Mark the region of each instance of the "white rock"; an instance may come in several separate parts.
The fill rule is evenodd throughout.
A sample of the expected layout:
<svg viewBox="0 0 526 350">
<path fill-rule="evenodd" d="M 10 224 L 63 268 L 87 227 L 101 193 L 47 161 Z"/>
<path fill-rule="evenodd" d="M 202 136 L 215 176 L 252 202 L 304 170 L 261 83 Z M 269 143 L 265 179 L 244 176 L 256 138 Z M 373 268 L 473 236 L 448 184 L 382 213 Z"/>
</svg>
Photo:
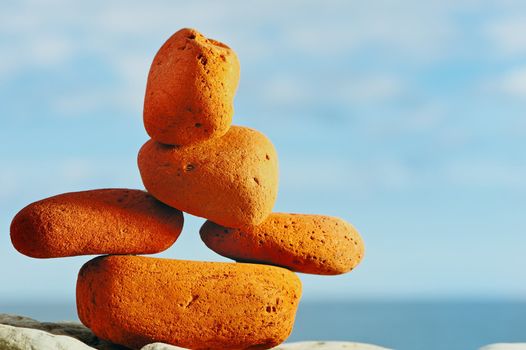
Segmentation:
<svg viewBox="0 0 526 350">
<path fill-rule="evenodd" d="M 37 349 L 42 350 L 94 350 L 94 348 L 90 347 L 78 340 L 69 336 L 60 335 L 56 335 L 43 331 L 34 329 L 9 326 L 10 325 L 0 325 L 0 349 L 11 350 L 33 350 Z"/>
<path fill-rule="evenodd" d="M 309 341 L 307 342 L 286 343 L 272 349 L 276 350 L 342 350 L 340 349 L 349 350 L 390 350 L 385 348 L 369 344 L 349 342 L 321 341 Z M 142 348 L 141 350 L 181 350 L 185 348 L 178 347 L 162 343 L 152 343 Z"/>
<path fill-rule="evenodd" d="M 351 350 L 389 350 L 389 349 L 382 347 L 370 344 L 350 342 L 324 341 L 308 341 L 304 342 L 300 342 L 288 343 L 282 344 L 272 349 L 277 350 L 338 350 L 342 349 Z"/>
<path fill-rule="evenodd" d="M 151 343 L 141 348 L 141 350 L 186 350 L 186 348 L 177 347 L 177 346 L 170 345 L 163 343 Z"/>
<path fill-rule="evenodd" d="M 30 318 L 14 315 L 0 314 L 0 350 L 97 350 L 114 350 L 123 349 L 123 347 L 107 342 L 96 337 L 88 328 L 77 322 L 60 322 L 56 323 L 40 322 Z M 273 350 L 389 350 L 389 349 L 370 344 L 347 342 L 325 341 L 310 341 L 281 344 Z M 184 348 L 162 343 L 153 343 L 145 346 L 140 350 L 184 350 Z M 489 347 L 480 350 L 526 350 L 524 347 L 494 348 Z"/>
<path fill-rule="evenodd" d="M 493 344 L 487 345 L 479 349 L 480 350 L 526 350 L 526 343 L 495 343 L 497 344 Z"/>
<path fill-rule="evenodd" d="M 122 349 L 122 347 L 100 339 L 95 336 L 88 328 L 77 322 L 59 322 L 55 323 L 47 322 L 41 322 L 27 317 L 7 314 L 0 314 L 0 325 L 6 325 L 14 327 L 20 327 L 33 329 L 43 331 L 51 335 L 62 335 L 74 338 L 88 345 L 90 349 L 94 348 L 100 350 L 111 350 Z M 0 335 L 0 344 L 2 344 L 3 335 Z M 37 347 L 34 349 L 41 349 Z M 4 349 L 0 346 L 2 350 Z"/>
</svg>

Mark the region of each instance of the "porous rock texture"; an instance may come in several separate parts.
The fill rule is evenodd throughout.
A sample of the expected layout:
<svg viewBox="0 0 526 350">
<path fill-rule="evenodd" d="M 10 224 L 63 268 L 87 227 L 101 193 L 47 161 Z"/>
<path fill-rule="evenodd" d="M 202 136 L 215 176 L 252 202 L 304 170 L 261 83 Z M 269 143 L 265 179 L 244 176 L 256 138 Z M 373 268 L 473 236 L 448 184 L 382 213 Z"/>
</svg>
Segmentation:
<svg viewBox="0 0 526 350">
<path fill-rule="evenodd" d="M 167 40 L 157 53 L 151 65 L 147 83 L 144 106 L 144 125 L 150 137 L 162 143 L 176 145 L 185 145 L 224 135 L 230 126 L 233 113 L 233 101 L 239 79 L 239 62 L 234 51 L 221 42 L 206 38 L 196 30 L 184 28 L 178 31 Z"/>
<path fill-rule="evenodd" d="M 288 343 L 280 345 L 273 349 L 278 350 L 389 350 L 389 349 L 382 347 L 370 344 L 350 342 L 328 341 L 306 341 L 302 342 Z"/>
<path fill-rule="evenodd" d="M 207 246 L 216 252 L 226 257 L 241 261 L 265 263 L 286 267 L 297 272 L 326 275 L 332 275 L 345 273 L 353 269 L 361 260 L 364 254 L 364 244 L 359 234 L 352 225 L 341 219 L 334 217 L 318 215 L 277 213 L 271 213 L 264 222 L 256 226 L 248 226 L 237 229 L 225 227 L 209 221 L 205 222 L 200 231 L 201 238 Z"/>
<path fill-rule="evenodd" d="M 96 190 L 66 193 L 41 200 L 26 206 L 14 218 L 11 225 L 11 239 L 14 246 L 21 253 L 34 258 L 48 258 L 95 254 L 147 254 L 160 252 L 170 247 L 180 235 L 183 224 L 183 217 L 181 212 L 162 203 L 144 191 L 127 189 L 102 189 Z"/>
<path fill-rule="evenodd" d="M 138 156 L 138 163 L 143 183 L 147 190 L 160 201 L 190 214 L 206 218 L 228 227 L 238 227 L 259 224 L 270 214 L 277 196 L 278 188 L 278 163 L 277 154 L 273 145 L 262 133 L 246 127 L 232 126 L 225 136 L 197 144 L 186 146 L 169 146 L 150 140 L 142 146 Z"/>
<path fill-rule="evenodd" d="M 135 349 L 154 342 L 161 342 L 192 349 L 268 349 L 283 342 L 291 332 L 297 307 L 301 294 L 301 282 L 294 273 L 278 267 L 250 264 L 184 261 L 135 256 L 107 256 L 93 259 L 84 265 L 79 273 L 77 284 L 77 307 L 80 320 L 99 337 Z"/>
</svg>

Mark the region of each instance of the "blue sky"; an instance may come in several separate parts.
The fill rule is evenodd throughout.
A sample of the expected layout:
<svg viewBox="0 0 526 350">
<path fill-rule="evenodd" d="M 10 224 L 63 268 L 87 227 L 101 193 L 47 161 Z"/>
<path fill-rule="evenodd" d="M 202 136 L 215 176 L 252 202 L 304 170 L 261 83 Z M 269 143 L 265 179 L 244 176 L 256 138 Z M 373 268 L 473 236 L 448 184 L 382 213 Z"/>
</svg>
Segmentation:
<svg viewBox="0 0 526 350">
<path fill-rule="evenodd" d="M 356 271 L 340 277 L 302 276 L 305 298 L 526 298 L 526 222 L 526 34 L 526 3 L 522 1 L 263 1 L 191 2 L 161 1 L 47 1 L 45 5 L 38 1 L 4 1 L 0 6 L 0 160 L 2 164 L 0 178 L 0 264 L 0 301 L 16 298 L 73 298 L 77 270 L 89 257 L 48 260 L 34 260 L 17 254 L 9 242 L 9 222 L 19 209 L 33 201 L 62 192 L 109 187 L 143 188 L 136 164 L 137 149 L 148 139 L 142 125 L 142 103 L 149 63 L 162 43 L 179 28 L 192 27 L 235 48 L 241 63 L 241 80 L 235 103 L 234 123 L 261 129 L 274 142 L 280 157 L 280 191 L 275 211 L 315 213 L 339 216 L 355 224 L 366 240 L 366 258 Z M 185 229 L 178 243 L 160 256 L 189 259 L 223 261 L 201 243 L 197 233 L 201 220 L 187 215 Z"/>
</svg>

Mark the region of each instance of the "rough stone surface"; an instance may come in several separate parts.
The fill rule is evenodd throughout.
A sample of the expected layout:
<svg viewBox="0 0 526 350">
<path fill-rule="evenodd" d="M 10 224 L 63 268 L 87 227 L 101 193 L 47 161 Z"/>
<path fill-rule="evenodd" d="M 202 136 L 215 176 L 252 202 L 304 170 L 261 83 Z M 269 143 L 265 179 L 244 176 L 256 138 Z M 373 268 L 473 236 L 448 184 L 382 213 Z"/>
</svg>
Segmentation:
<svg viewBox="0 0 526 350">
<path fill-rule="evenodd" d="M 194 29 L 181 29 L 166 41 L 154 58 L 149 72 L 144 105 L 144 124 L 149 135 L 154 139 L 165 144 L 182 145 L 199 142 L 224 135 L 230 126 L 233 113 L 233 101 L 239 79 L 239 63 L 234 51 L 224 44 L 212 39 L 208 39 Z"/>
<path fill-rule="evenodd" d="M 68 336 L 54 335 L 44 331 L 33 329 L 15 327 L 0 324 L 0 349 L 5 350 L 33 350 L 37 349 L 42 350 L 93 350 L 93 348 L 74 338 Z"/>
<path fill-rule="evenodd" d="M 480 350 L 526 350 L 526 343 L 495 343 L 497 344 L 493 344 L 487 345 L 479 349 Z"/>
<path fill-rule="evenodd" d="M 140 149 L 138 163 L 143 183 L 146 189 L 159 200 L 182 211 L 205 218 L 228 227 L 240 227 L 246 225 L 258 225 L 271 213 L 278 191 L 278 158 L 274 147 L 268 138 L 256 130 L 244 127 L 232 126 L 225 136 L 197 144 L 179 147 L 166 145 L 150 140 Z"/>
<path fill-rule="evenodd" d="M 119 345 L 115 345 L 106 341 L 97 338 L 88 328 L 77 322 L 41 322 L 27 317 L 7 314 L 0 314 L 0 325 L 16 327 L 14 330 L 10 329 L 8 333 L 2 333 L 0 330 L 0 345 L 4 340 L 7 334 L 11 334 L 11 339 L 25 339 L 25 345 L 32 344 L 39 341 L 38 339 L 46 339 L 47 342 L 52 342 L 55 336 L 68 336 L 76 339 L 87 346 L 82 347 L 78 347 L 78 349 L 120 350 L 125 348 Z M 26 332 L 25 329 L 29 329 L 46 332 L 51 336 L 36 333 Z M 56 338 L 57 344 L 63 344 L 63 338 Z M 43 347 L 36 346 L 28 349 L 47 349 Z M 12 349 L 27 349 L 18 345 Z M 17 332 L 24 334 L 12 337 Z M 58 349 L 60 348 L 51 346 L 49 349 Z M 77 349 L 76 347 L 70 349 Z"/>
<path fill-rule="evenodd" d="M 390 350 L 386 348 L 374 345 L 362 343 L 327 341 L 309 341 L 303 342 L 286 343 L 271 349 L 278 350 Z M 185 349 L 183 348 L 177 347 L 162 343 L 156 343 L 145 346 L 140 350 L 174 350 Z"/>
<path fill-rule="evenodd" d="M 163 343 L 151 343 L 140 349 L 143 350 L 184 350 L 187 348 L 183 348 L 167 344 Z"/>
<path fill-rule="evenodd" d="M 255 262 L 282 266 L 298 272 L 327 275 L 333 275 L 345 273 L 353 269 L 361 260 L 364 254 L 364 244 L 359 234 L 353 226 L 341 219 L 334 217 L 318 215 L 278 213 L 271 213 L 262 224 L 255 226 L 249 226 L 238 229 L 233 229 L 218 225 L 210 221 L 205 222 L 200 231 L 201 238 L 207 246 L 216 252 L 226 257 L 239 261 Z"/>
<path fill-rule="evenodd" d="M 101 189 L 96 190 L 66 193 L 41 200 L 24 207 L 14 218 L 11 225 L 11 240 L 16 249 L 23 254 L 37 258 L 47 258 L 96 254 L 147 254 L 160 252 L 170 247 L 179 236 L 183 225 L 183 217 L 181 212 L 158 201 L 145 191 L 126 189 Z"/>
<path fill-rule="evenodd" d="M 96 337 L 88 328 L 77 322 L 40 322 L 27 317 L 5 314 L 0 314 L 0 349 L 5 350 L 94 350 L 125 350 L 125 347 L 107 342 Z M 287 343 L 272 348 L 278 350 L 337 350 L 341 349 L 358 350 L 389 350 L 382 347 L 368 344 L 345 342 L 319 341 Z M 151 343 L 141 348 L 141 350 L 179 350 L 186 349 L 164 343 Z M 483 350 L 523 350 L 519 344 L 496 344 L 490 346 L 512 346 L 510 347 L 484 347 Z"/>
<path fill-rule="evenodd" d="M 309 341 L 305 342 L 286 343 L 273 348 L 276 350 L 338 350 L 342 349 L 349 350 L 389 350 L 389 349 L 382 347 L 370 344 L 349 342 L 325 341 Z"/>
<path fill-rule="evenodd" d="M 161 342 L 193 349 L 267 349 L 282 343 L 291 332 L 301 292 L 301 282 L 293 272 L 279 267 L 251 264 L 203 262 L 175 260 L 137 256 L 107 256 L 96 258 L 85 264 L 80 271 L 77 286 L 77 307 L 80 320 L 101 338 L 136 349 L 153 342 Z"/>
</svg>

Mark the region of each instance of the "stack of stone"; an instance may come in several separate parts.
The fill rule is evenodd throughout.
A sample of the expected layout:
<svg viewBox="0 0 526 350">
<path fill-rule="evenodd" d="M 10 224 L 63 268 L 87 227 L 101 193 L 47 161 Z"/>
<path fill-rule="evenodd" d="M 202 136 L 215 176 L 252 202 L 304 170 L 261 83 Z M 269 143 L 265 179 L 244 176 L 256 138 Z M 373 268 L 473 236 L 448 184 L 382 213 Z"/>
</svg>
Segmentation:
<svg viewBox="0 0 526 350">
<path fill-rule="evenodd" d="M 295 272 L 331 275 L 348 272 L 358 264 L 363 255 L 363 243 L 357 231 L 341 218 L 317 215 L 272 213 L 278 190 L 278 158 L 272 143 L 260 132 L 246 127 L 232 126 L 233 101 L 239 78 L 239 64 L 235 53 L 227 46 L 190 29 L 182 29 L 169 38 L 154 58 L 148 77 L 144 109 L 144 124 L 151 139 L 139 151 L 138 164 L 143 182 L 148 192 L 124 189 L 106 189 L 63 194 L 31 204 L 18 213 L 11 226 L 11 239 L 17 250 L 31 257 L 46 258 L 96 254 L 111 254 L 88 261 L 79 272 L 77 287 L 77 307 L 80 320 L 99 337 L 132 348 L 138 348 L 152 342 L 162 342 L 193 349 L 268 349 L 284 341 L 291 332 L 301 293 L 301 283 Z M 172 246 L 182 230 L 183 218 L 181 211 L 207 219 L 199 233 L 208 247 L 222 255 L 245 263 L 224 263 L 175 260 L 132 255 L 158 253 Z"/>
</svg>

